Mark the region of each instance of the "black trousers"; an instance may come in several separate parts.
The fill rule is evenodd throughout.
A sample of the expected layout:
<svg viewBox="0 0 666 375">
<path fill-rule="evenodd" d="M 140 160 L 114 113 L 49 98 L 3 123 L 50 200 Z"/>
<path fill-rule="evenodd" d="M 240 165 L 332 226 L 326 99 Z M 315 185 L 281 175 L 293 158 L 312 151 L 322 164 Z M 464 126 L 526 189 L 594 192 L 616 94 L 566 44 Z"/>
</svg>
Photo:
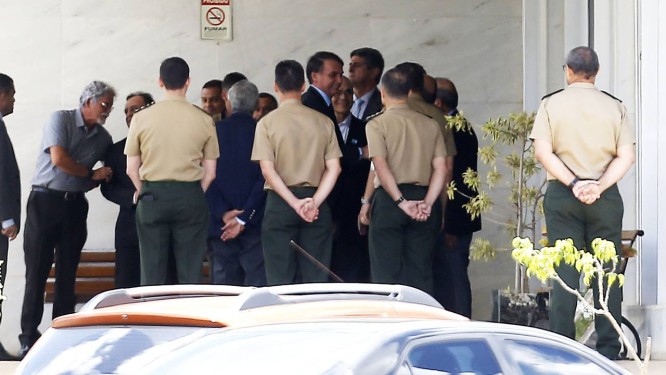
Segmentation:
<svg viewBox="0 0 666 375">
<path fill-rule="evenodd" d="M 8 251 L 9 243 L 8 237 L 4 236 L 5 235 L 0 235 L 0 260 L 2 263 L 0 266 L 0 281 L 3 285 L 3 288 L 6 284 L 7 270 Z M 2 299 L 0 299 L 0 322 L 3 315 L 1 313 Z"/>
<path fill-rule="evenodd" d="M 65 196 L 64 194 L 32 191 L 28 199 L 27 208 L 27 216 L 24 234 L 24 247 L 26 270 L 26 284 L 21 319 L 21 333 L 19 337 L 21 344 L 31 346 L 39 337 L 38 327 L 43 316 L 45 284 L 55 255 L 56 268 L 54 301 L 52 318 L 74 312 L 76 302 L 74 293 L 76 273 L 82 249 L 87 237 L 87 225 L 88 203 L 83 193 Z"/>
<path fill-rule="evenodd" d="M 135 212 L 134 208 L 121 208 L 116 222 L 115 233 L 116 264 L 115 271 L 115 287 L 120 288 L 136 287 L 140 285 L 140 256 L 135 217 Z"/>
</svg>

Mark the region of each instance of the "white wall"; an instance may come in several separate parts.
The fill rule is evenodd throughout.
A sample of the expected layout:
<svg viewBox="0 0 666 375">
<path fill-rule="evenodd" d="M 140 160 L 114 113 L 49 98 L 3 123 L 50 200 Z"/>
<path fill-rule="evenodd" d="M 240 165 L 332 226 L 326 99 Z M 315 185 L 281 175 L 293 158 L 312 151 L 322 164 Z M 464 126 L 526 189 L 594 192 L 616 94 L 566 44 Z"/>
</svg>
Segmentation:
<svg viewBox="0 0 666 375">
<path fill-rule="evenodd" d="M 200 13 L 198 0 L 38 0 L 34 1 L 0 0 L 0 71 L 14 77 L 17 92 L 15 113 L 5 119 L 16 150 L 22 174 L 24 209 L 32 176 L 43 124 L 52 111 L 76 107 L 82 88 L 91 80 L 103 80 L 116 87 L 119 96 L 106 126 L 117 141 L 126 135 L 123 113 L 124 95 L 142 89 L 161 97 L 156 81 L 161 60 L 174 55 L 183 57 L 190 64 L 192 83 L 187 99 L 197 104 L 199 89 L 206 80 L 220 77 L 231 71 L 242 71 L 263 91 L 272 91 L 273 66 L 280 60 L 290 58 L 305 63 L 310 55 L 319 50 L 331 50 L 347 61 L 351 49 L 369 45 L 383 52 L 388 67 L 404 61 L 421 62 L 431 75 L 448 77 L 456 82 L 461 96 L 461 107 L 473 123 L 522 109 L 522 51 L 521 24 L 522 6 L 520 0 L 341 0 L 333 2 L 324 0 L 251 0 L 233 1 L 234 41 L 226 43 L 199 39 Z M 18 319 L 22 301 L 24 268 L 21 236 L 11 244 L 5 294 L 9 297 L 3 306 L 4 322 L 0 328 L 0 340 L 11 349 L 17 349 Z M 88 194 L 90 204 L 88 248 L 112 248 L 116 208 L 102 198 L 97 190 Z M 488 304 L 488 289 L 511 283 L 513 267 L 509 260 L 496 277 L 473 282 L 481 291 L 474 307 L 481 309 Z"/>
</svg>

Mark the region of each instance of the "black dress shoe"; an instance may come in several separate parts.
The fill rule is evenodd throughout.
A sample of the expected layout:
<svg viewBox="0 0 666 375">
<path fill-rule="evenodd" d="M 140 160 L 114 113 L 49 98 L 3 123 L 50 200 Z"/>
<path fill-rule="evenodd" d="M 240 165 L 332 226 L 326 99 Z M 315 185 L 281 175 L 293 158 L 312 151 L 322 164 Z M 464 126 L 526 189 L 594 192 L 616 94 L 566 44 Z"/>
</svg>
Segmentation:
<svg viewBox="0 0 666 375">
<path fill-rule="evenodd" d="M 0 342 L 0 361 L 18 361 L 21 359 L 16 356 L 12 355 L 6 351 L 6 350 L 2 344 Z"/>
<path fill-rule="evenodd" d="M 22 360 L 28 352 L 30 349 L 30 347 L 28 345 L 22 344 L 17 355 L 18 359 L 18 360 Z"/>
</svg>

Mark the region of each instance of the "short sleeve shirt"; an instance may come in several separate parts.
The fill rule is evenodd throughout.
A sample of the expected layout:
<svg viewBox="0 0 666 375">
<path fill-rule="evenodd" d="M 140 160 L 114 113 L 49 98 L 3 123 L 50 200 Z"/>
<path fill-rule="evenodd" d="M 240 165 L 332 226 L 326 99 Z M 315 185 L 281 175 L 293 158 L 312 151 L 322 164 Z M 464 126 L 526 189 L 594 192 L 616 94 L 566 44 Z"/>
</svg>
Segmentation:
<svg viewBox="0 0 666 375">
<path fill-rule="evenodd" d="M 325 161 L 338 158 L 342 156 L 336 137 L 333 123 L 328 117 L 301 104 L 299 100 L 289 99 L 282 102 L 279 107 L 261 119 L 257 125 L 251 159 L 255 161 L 273 161 L 277 172 L 285 184 L 289 187 L 318 187 L 322 176 L 325 170 Z M 266 188 L 271 189 L 267 181 Z"/>
<path fill-rule="evenodd" d="M 457 152 L 454 138 L 452 130 L 449 127 L 444 112 L 435 106 L 427 102 L 418 94 L 410 94 L 408 100 L 409 107 L 413 110 L 429 117 L 436 121 L 444 138 L 446 152 L 446 156 L 455 156 Z"/>
<path fill-rule="evenodd" d="M 89 169 L 93 168 L 96 163 L 104 158 L 107 150 L 112 144 L 112 138 L 105 128 L 98 124 L 90 129 L 86 128 L 80 108 L 73 110 L 64 110 L 53 113 L 43 128 L 43 136 L 37 160 L 36 170 L 31 184 L 62 191 L 79 192 L 88 191 L 91 187 L 91 181 L 86 177 L 74 176 L 66 173 L 54 165 L 51 160 L 50 147 L 57 146 L 64 148 L 68 155 L 78 163 Z"/>
<path fill-rule="evenodd" d="M 203 159 L 213 160 L 219 158 L 219 150 L 216 132 L 212 117 L 201 109 L 187 102 L 186 97 L 167 95 L 165 99 L 147 108 L 136 113 L 132 119 L 124 153 L 129 156 L 140 156 L 142 164 L 139 170 L 140 178 L 145 181 L 178 181 L 189 182 L 198 181 L 203 178 L 204 172 L 201 163 Z"/>
<path fill-rule="evenodd" d="M 635 132 L 629 120 L 625 106 L 618 100 L 599 90 L 591 83 L 573 83 L 564 90 L 543 99 L 538 110 L 530 139 L 546 141 L 552 145 L 553 151 L 572 172 L 581 179 L 597 179 L 601 177 L 612 160 L 616 157 L 618 147 L 635 143 Z M 548 174 L 548 179 L 555 179 L 552 175 Z"/>
<path fill-rule="evenodd" d="M 390 106 L 383 114 L 370 119 L 366 127 L 366 133 L 368 141 L 369 157 L 380 157 L 385 158 L 397 184 L 412 184 L 424 186 L 429 186 L 432 170 L 432 162 L 434 158 L 447 156 L 443 138 L 439 126 L 433 119 L 412 110 L 406 104 Z M 374 182 L 376 187 L 380 185 L 377 177 Z"/>
</svg>

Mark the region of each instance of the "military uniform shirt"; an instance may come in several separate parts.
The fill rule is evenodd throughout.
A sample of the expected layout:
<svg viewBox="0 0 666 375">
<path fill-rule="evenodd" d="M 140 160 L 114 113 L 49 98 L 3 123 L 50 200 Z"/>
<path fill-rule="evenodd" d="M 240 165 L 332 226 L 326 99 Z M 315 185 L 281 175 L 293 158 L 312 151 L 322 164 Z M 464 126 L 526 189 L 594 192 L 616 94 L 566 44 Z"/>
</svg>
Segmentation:
<svg viewBox="0 0 666 375">
<path fill-rule="evenodd" d="M 159 102 L 136 113 L 132 119 L 125 149 L 125 154 L 129 156 L 140 156 L 142 163 L 139 172 L 141 180 L 148 181 L 175 181 L 190 182 L 202 180 L 204 173 L 201 159 L 217 159 L 219 155 L 218 142 L 214 124 L 211 116 L 199 108 L 187 102 L 186 97 L 167 95 L 164 100 Z"/>
<path fill-rule="evenodd" d="M 445 146 L 446 156 L 452 156 L 456 155 L 457 151 L 455 146 L 455 142 L 452 131 L 449 127 L 444 114 L 440 109 L 424 100 L 420 94 L 411 94 L 408 98 L 408 105 L 413 110 L 429 117 L 436 121 L 444 138 Z"/>
<path fill-rule="evenodd" d="M 437 123 L 432 119 L 428 117 L 410 109 L 407 104 L 398 104 L 386 109 L 384 113 L 371 119 L 366 126 L 366 133 L 368 141 L 369 157 L 381 157 L 385 158 L 397 184 L 414 184 L 424 186 L 429 186 L 432 170 L 432 160 L 437 157 L 446 157 L 446 153 L 443 136 Z M 378 176 L 374 181 L 377 188 L 380 184 Z"/>
<path fill-rule="evenodd" d="M 600 91 L 591 83 L 573 83 L 564 90 L 543 99 L 538 110 L 530 139 L 546 141 L 552 145 L 553 151 L 576 176 L 582 179 L 597 179 L 601 177 L 612 160 L 616 157 L 618 147 L 635 143 L 635 135 L 628 119 L 626 108 L 620 101 Z M 548 179 L 555 179 L 552 175 L 548 174 Z"/>
<path fill-rule="evenodd" d="M 251 158 L 254 161 L 266 160 L 274 162 L 275 169 L 287 187 L 318 187 L 322 176 L 325 170 L 325 160 L 336 159 L 342 156 L 331 120 L 326 116 L 301 104 L 300 100 L 288 99 L 281 103 L 279 107 L 262 118 L 257 125 Z M 267 182 L 265 188 L 271 189 Z"/>
</svg>

